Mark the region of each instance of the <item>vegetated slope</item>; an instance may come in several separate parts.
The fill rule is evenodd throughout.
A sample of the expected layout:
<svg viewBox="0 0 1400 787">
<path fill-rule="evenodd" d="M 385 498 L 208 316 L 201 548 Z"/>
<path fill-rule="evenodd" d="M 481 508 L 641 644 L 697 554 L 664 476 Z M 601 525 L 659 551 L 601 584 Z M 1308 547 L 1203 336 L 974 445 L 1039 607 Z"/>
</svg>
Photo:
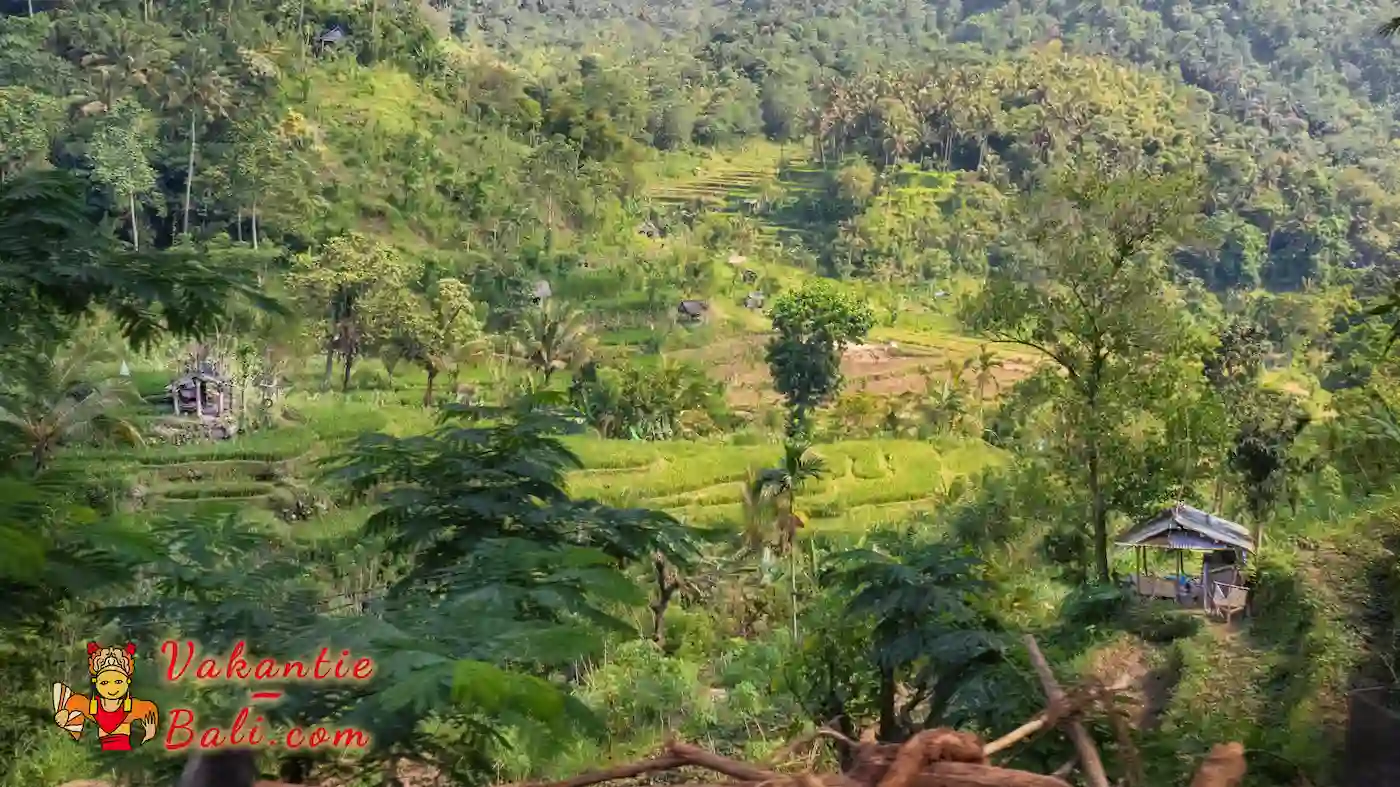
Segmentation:
<svg viewBox="0 0 1400 787">
<path fill-rule="evenodd" d="M 900 520 L 945 500 L 956 480 L 969 478 L 1000 460 L 998 452 L 983 445 L 948 440 L 939 444 L 894 440 L 855 440 L 820 446 L 815 452 L 827 466 L 825 476 L 805 485 L 798 504 L 811 525 L 857 531 L 874 524 Z M 767 446 L 666 443 L 622 445 L 581 442 L 575 444 L 587 469 L 570 480 L 570 490 L 581 497 L 595 497 L 611 504 L 663 509 L 695 525 L 711 526 L 744 521 L 744 489 L 752 473 L 775 459 Z"/>
</svg>

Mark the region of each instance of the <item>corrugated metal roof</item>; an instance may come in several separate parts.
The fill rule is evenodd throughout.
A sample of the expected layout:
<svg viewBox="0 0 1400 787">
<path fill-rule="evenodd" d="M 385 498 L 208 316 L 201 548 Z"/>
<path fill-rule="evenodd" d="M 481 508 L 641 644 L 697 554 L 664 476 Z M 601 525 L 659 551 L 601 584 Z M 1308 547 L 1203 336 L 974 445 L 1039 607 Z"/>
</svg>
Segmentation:
<svg viewBox="0 0 1400 787">
<path fill-rule="evenodd" d="M 1206 512 L 1184 504 L 1178 504 L 1137 525 L 1120 535 L 1115 541 L 1119 546 L 1137 546 L 1166 533 L 1169 548 L 1192 549 L 1212 548 L 1217 549 L 1237 548 L 1250 553 L 1254 552 L 1254 544 L 1250 532 L 1241 525 L 1212 515 Z M 1190 546 L 1171 546 L 1174 535 L 1192 533 L 1219 545 L 1214 547 Z"/>
<path fill-rule="evenodd" d="M 1201 551 L 1213 551 L 1230 548 L 1230 546 L 1219 541 L 1199 535 L 1195 533 L 1180 531 L 1168 531 L 1167 536 L 1167 547 L 1171 549 Z"/>
</svg>

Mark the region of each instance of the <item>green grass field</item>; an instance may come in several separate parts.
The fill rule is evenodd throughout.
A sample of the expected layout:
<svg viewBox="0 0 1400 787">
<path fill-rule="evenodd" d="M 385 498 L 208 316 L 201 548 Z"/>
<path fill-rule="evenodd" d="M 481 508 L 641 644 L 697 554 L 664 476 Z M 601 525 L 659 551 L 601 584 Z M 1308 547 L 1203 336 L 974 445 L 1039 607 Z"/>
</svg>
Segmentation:
<svg viewBox="0 0 1400 787">
<path fill-rule="evenodd" d="M 581 497 L 591 497 L 612 504 L 663 509 L 692 525 L 717 526 L 740 523 L 742 516 L 742 488 L 749 470 L 773 466 L 782 454 L 779 446 L 688 443 L 645 443 L 577 439 L 569 443 L 588 467 L 570 478 L 570 492 Z M 998 452 L 981 444 L 947 441 L 940 445 L 924 441 L 890 439 L 849 441 L 816 446 L 812 451 L 826 463 L 826 477 L 809 482 L 798 493 L 798 509 L 818 529 L 858 530 L 877 523 L 899 520 L 940 500 L 954 480 L 974 473 L 1002 459 Z"/>
</svg>

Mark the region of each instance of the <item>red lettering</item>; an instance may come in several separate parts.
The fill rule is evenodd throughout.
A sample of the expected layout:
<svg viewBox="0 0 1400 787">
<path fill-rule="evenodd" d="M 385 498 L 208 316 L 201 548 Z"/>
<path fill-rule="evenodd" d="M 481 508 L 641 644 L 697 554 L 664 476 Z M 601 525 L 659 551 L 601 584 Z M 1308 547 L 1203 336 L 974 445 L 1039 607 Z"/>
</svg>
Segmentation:
<svg viewBox="0 0 1400 787">
<path fill-rule="evenodd" d="M 257 680 L 267 680 L 275 677 L 277 669 L 277 664 L 275 660 L 268 658 L 259 661 L 254 671 L 254 678 Z"/>
<path fill-rule="evenodd" d="M 235 645 L 229 657 L 229 661 L 226 674 L 230 677 L 236 677 L 242 680 L 247 680 L 250 668 L 247 661 L 243 657 L 243 653 L 245 649 L 245 642 L 240 639 Z"/>
<path fill-rule="evenodd" d="M 364 681 L 370 679 L 374 669 L 374 665 L 372 660 L 368 658 L 360 658 L 355 663 L 352 672 L 353 677 L 357 680 Z"/>
<path fill-rule="evenodd" d="M 345 666 L 345 660 L 350 654 L 350 650 L 343 650 L 340 657 L 336 662 L 334 674 L 337 679 L 344 680 L 348 678 L 350 673 L 342 670 Z"/>
<path fill-rule="evenodd" d="M 326 666 L 329 649 L 323 647 L 315 660 L 313 670 L 313 678 L 318 681 L 323 681 L 330 676 L 330 672 L 322 673 L 322 668 Z"/>
<path fill-rule="evenodd" d="M 203 659 L 197 669 L 196 678 L 206 680 L 220 678 L 220 673 L 217 664 L 214 659 Z"/>
<path fill-rule="evenodd" d="M 369 744 L 368 736 L 360 730 L 351 728 L 336 730 L 333 742 L 336 747 L 347 748 L 352 745 L 362 749 L 367 748 Z"/>
<path fill-rule="evenodd" d="M 303 734 L 300 728 L 294 727 L 288 731 L 286 738 L 286 743 L 289 748 L 300 748 L 303 738 Z"/>
<path fill-rule="evenodd" d="M 329 736 L 324 727 L 318 727 L 310 734 L 310 742 L 312 747 L 319 747 L 326 741 Z"/>
<path fill-rule="evenodd" d="M 249 740 L 250 744 L 255 745 L 262 745 L 264 739 L 259 725 L 264 721 L 264 717 L 259 716 L 250 731 Z"/>
<path fill-rule="evenodd" d="M 168 640 L 162 643 L 160 651 L 164 655 L 168 655 L 169 661 L 166 671 L 167 681 L 174 682 L 180 679 L 184 674 L 193 658 L 195 650 L 194 644 L 191 640 L 184 643 L 187 650 L 184 663 L 177 671 L 176 662 L 179 651 L 179 646 L 174 640 Z"/>
<path fill-rule="evenodd" d="M 199 744 L 201 748 L 220 748 L 223 744 L 223 740 L 217 727 L 206 729 L 201 735 Z"/>
<path fill-rule="evenodd" d="M 307 669 L 304 663 L 299 661 L 292 661 L 285 664 L 283 668 L 283 679 L 290 679 L 294 677 L 292 672 L 295 668 L 297 674 L 294 676 L 298 679 L 306 679 L 308 676 Z"/>
<path fill-rule="evenodd" d="M 194 720 L 193 712 L 184 708 L 174 708 L 170 713 L 167 730 L 165 745 L 168 750 L 178 750 L 187 747 L 193 739 L 192 725 Z M 174 739 L 177 731 L 185 733 L 184 738 L 178 742 Z"/>
<path fill-rule="evenodd" d="M 231 746 L 239 746 L 244 741 L 240 740 L 243 727 L 250 714 L 250 710 L 245 706 L 238 713 L 233 721 L 228 742 Z"/>
</svg>

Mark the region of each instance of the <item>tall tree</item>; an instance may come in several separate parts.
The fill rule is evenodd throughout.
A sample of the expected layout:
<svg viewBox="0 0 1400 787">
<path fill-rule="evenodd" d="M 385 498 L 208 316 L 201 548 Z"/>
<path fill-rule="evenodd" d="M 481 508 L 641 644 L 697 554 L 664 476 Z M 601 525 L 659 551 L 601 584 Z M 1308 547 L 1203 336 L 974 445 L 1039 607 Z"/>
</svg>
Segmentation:
<svg viewBox="0 0 1400 787">
<path fill-rule="evenodd" d="M 134 100 L 121 98 L 105 115 L 89 144 L 89 157 L 93 164 L 93 178 L 111 190 L 115 204 L 127 211 L 133 248 L 140 249 L 140 237 L 137 207 L 139 202 L 155 189 L 156 181 L 155 172 L 149 163 L 153 126 L 149 113 Z"/>
<path fill-rule="evenodd" d="M 396 346 L 400 357 L 417 363 L 424 369 L 427 379 L 423 402 L 426 407 L 433 403 L 435 380 L 451 363 L 456 351 L 481 335 L 481 326 L 475 316 L 470 289 L 460 279 L 442 278 L 433 283 L 424 294 L 404 298 L 402 304 L 394 306 L 397 311 L 388 341 Z"/>
<path fill-rule="evenodd" d="M 388 327 L 389 323 L 382 311 L 365 308 L 390 303 L 382 294 L 385 290 L 397 290 L 406 286 L 410 266 L 397 250 L 357 233 L 350 233 L 333 239 L 317 253 L 304 253 L 295 258 L 288 279 L 289 288 L 321 316 L 316 322 L 323 337 L 326 356 L 323 384 L 328 387 L 336 353 L 344 358 L 343 388 L 348 389 L 353 363 L 376 329 Z"/>
<path fill-rule="evenodd" d="M 1187 234 L 1197 215 L 1199 188 L 1191 176 L 1139 174 L 1111 176 L 1079 170 L 1062 173 L 1042 191 L 1031 195 L 1023 204 L 1025 242 L 989 275 L 981 292 L 963 305 L 964 321 L 993 341 L 1015 344 L 1035 350 L 1064 374 L 1062 406 L 1084 462 L 1097 573 L 1103 582 L 1109 579 L 1108 540 L 1102 445 L 1124 395 L 1164 355 L 1178 349 L 1180 313 L 1167 297 L 1166 256 Z"/>
<path fill-rule="evenodd" d="M 868 304 L 826 279 L 812 279 L 797 290 L 785 293 L 777 299 L 770 315 L 776 335 L 768 342 L 766 357 L 776 390 L 785 398 L 789 411 L 788 433 L 791 437 L 805 433 L 810 411 L 828 402 L 839 393 L 842 382 L 840 363 L 845 347 L 863 339 L 874 323 L 874 313 Z"/>
</svg>

